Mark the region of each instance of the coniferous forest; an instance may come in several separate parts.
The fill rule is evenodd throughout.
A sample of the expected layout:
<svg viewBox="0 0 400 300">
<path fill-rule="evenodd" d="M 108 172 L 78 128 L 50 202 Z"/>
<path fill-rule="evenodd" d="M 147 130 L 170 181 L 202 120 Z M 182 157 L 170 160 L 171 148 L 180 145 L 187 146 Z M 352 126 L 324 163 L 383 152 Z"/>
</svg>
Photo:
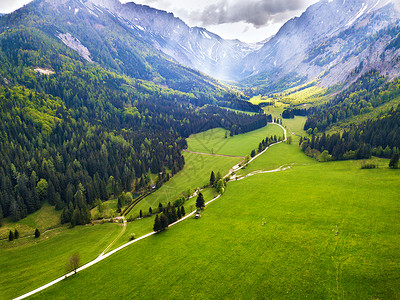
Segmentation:
<svg viewBox="0 0 400 300">
<path fill-rule="evenodd" d="M 259 108 L 241 100 L 233 93 L 217 87 L 212 93 L 206 83 L 189 79 L 205 89 L 186 89 L 184 83 L 180 91 L 159 86 L 150 82 L 119 74 L 98 64 L 88 63 L 70 49 L 48 37 L 38 30 L 21 26 L 21 28 L 7 30 L 3 28 L 0 37 L 0 107 L 1 111 L 0 144 L 0 218 L 11 216 L 16 221 L 39 209 L 45 201 L 63 211 L 62 223 L 86 224 L 89 220 L 89 209 L 95 205 L 97 199 L 105 200 L 124 191 L 142 191 L 148 187 L 150 173 L 158 174 L 159 186 L 184 167 L 184 159 L 180 151 L 186 147 L 186 139 L 190 134 L 221 126 L 235 134 L 251 131 L 266 125 L 268 118 L 262 114 L 250 115 L 222 109 L 218 105 L 255 111 Z M 39 68 L 51 71 L 46 75 L 36 69 Z"/>
</svg>

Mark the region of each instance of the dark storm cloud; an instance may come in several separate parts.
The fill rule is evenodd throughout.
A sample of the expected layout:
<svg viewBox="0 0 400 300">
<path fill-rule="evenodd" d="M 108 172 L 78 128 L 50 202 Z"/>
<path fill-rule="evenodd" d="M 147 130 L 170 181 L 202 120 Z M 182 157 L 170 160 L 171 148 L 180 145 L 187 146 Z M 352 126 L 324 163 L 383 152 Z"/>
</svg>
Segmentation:
<svg viewBox="0 0 400 300">
<path fill-rule="evenodd" d="M 306 0 L 255 0 L 243 1 L 235 3 L 231 3 L 231 1 L 225 0 L 208 6 L 198 16 L 199 20 L 204 26 L 239 22 L 241 21 L 252 24 L 257 27 L 262 26 L 272 21 L 277 22 L 281 21 L 280 16 L 292 11 L 296 11 L 305 7 Z"/>
</svg>

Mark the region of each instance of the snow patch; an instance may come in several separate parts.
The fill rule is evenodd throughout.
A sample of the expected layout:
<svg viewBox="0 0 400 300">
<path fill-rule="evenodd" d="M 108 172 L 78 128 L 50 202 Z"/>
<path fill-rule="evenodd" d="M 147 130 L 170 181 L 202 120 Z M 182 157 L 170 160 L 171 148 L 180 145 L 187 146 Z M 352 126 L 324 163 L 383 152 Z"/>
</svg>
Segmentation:
<svg viewBox="0 0 400 300">
<path fill-rule="evenodd" d="M 143 31 L 145 31 L 145 30 L 142 26 L 138 25 L 135 25 L 137 28 Z"/>
<path fill-rule="evenodd" d="M 79 11 L 78 7 L 77 9 L 76 7 L 74 12 L 75 16 Z"/>
<path fill-rule="evenodd" d="M 366 10 L 368 6 L 368 5 L 364 3 L 363 2 L 362 7 L 356 16 L 346 24 L 346 26 L 350 26 L 358 19 L 363 15 Z"/>
<path fill-rule="evenodd" d="M 206 33 L 208 32 L 202 32 L 204 36 L 208 39 L 213 39 Z"/>
</svg>

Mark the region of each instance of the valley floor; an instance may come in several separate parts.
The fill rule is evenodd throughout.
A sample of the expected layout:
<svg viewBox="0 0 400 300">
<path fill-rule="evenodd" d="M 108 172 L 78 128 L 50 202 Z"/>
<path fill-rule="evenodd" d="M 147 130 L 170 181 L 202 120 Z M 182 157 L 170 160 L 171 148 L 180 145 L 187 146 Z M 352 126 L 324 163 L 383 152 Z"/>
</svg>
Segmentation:
<svg viewBox="0 0 400 300">
<path fill-rule="evenodd" d="M 400 205 L 398 201 L 398 191 L 400 187 L 399 171 L 387 169 L 388 160 L 380 160 L 380 169 L 362 170 L 358 161 L 318 163 L 301 152 L 297 144 L 297 137 L 293 136 L 292 144 L 282 143 L 271 148 L 245 168 L 236 173 L 240 176 L 253 175 L 242 180 L 230 181 L 222 197 L 207 207 L 200 219 L 190 218 L 164 232 L 152 236 L 120 251 L 88 269 L 69 278 L 32 297 L 42 299 L 67 298 L 82 299 L 115 297 L 152 299 L 161 297 L 180 299 L 187 298 L 366 298 L 400 298 L 400 277 L 398 271 L 400 267 Z M 12 294 L 22 294 L 17 283 L 3 281 L 0 286 L 11 285 Z M 283 171 L 264 173 L 281 166 L 291 166 Z M 146 218 L 147 226 L 151 227 L 153 218 Z"/>
</svg>

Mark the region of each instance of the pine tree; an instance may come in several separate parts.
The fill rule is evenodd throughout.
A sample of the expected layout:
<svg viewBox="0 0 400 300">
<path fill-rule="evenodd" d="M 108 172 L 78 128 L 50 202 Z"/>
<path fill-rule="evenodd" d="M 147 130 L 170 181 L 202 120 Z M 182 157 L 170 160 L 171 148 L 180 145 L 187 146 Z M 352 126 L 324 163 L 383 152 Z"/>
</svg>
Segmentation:
<svg viewBox="0 0 400 300">
<path fill-rule="evenodd" d="M 14 234 L 10 229 L 9 234 L 9 241 L 13 241 L 14 239 Z"/>
<path fill-rule="evenodd" d="M 398 168 L 399 160 L 399 154 L 397 153 L 395 153 L 390 160 L 389 164 L 389 168 L 396 169 Z"/>
<path fill-rule="evenodd" d="M 171 222 L 169 223 L 172 223 L 178 220 L 177 212 L 175 207 L 173 205 L 171 208 L 171 214 L 170 212 L 171 218 Z"/>
<path fill-rule="evenodd" d="M 162 212 L 163 210 L 163 206 L 160 202 L 158 208 L 159 208 L 159 212 Z"/>
<path fill-rule="evenodd" d="M 153 212 L 151 207 L 149 207 L 149 213 L 151 216 Z"/>
<path fill-rule="evenodd" d="M 215 182 L 215 175 L 213 171 L 212 170 L 210 177 L 210 185 L 213 186 Z"/>
<path fill-rule="evenodd" d="M 201 192 L 200 192 L 196 200 L 196 207 L 200 209 L 201 209 L 205 206 L 204 199 L 204 198 Z"/>
<path fill-rule="evenodd" d="M 19 233 L 17 229 L 15 229 L 14 234 L 14 239 L 18 239 L 19 237 Z"/>
<path fill-rule="evenodd" d="M 39 238 L 40 236 L 40 231 L 36 228 L 34 235 L 35 235 L 35 238 Z"/>
<path fill-rule="evenodd" d="M 140 218 L 144 217 L 143 216 L 142 210 L 140 210 Z"/>
<path fill-rule="evenodd" d="M 157 232 L 161 230 L 161 224 L 160 219 L 158 213 L 155 218 L 153 229 L 153 231 Z"/>
<path fill-rule="evenodd" d="M 181 206 L 180 211 L 181 209 L 181 216 L 184 217 L 186 213 L 185 212 L 184 206 Z"/>
<path fill-rule="evenodd" d="M 168 218 L 164 213 L 162 214 L 161 215 L 160 220 L 161 226 L 161 230 L 165 230 L 168 226 L 169 225 Z"/>
</svg>

